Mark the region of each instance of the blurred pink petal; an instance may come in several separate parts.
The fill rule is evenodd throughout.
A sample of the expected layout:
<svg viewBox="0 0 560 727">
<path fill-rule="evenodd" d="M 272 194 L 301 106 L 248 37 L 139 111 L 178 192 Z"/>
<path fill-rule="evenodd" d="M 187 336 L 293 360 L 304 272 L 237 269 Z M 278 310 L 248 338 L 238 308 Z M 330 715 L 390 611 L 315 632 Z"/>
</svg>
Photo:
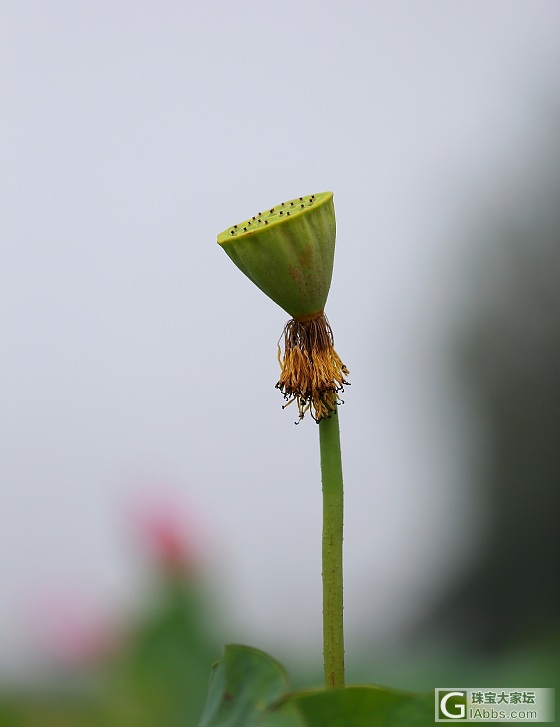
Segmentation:
<svg viewBox="0 0 560 727">
<path fill-rule="evenodd" d="M 157 563 L 170 570 L 194 571 L 201 560 L 199 524 L 180 498 L 168 492 L 158 492 L 137 497 L 131 505 L 131 520 L 138 534 L 141 546 Z"/>
<path fill-rule="evenodd" d="M 116 634 L 107 614 L 101 613 L 94 603 L 83 596 L 62 591 L 55 594 L 41 598 L 34 608 L 32 629 L 36 634 L 41 650 L 57 662 L 71 666 L 89 666 L 104 660 L 111 653 L 116 642 Z"/>
</svg>

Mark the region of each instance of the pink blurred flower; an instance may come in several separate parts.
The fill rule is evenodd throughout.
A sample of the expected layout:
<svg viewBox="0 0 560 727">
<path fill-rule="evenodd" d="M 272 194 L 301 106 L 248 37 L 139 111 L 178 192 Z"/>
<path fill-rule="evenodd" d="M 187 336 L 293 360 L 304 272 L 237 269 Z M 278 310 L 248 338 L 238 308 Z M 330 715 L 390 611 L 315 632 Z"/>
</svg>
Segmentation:
<svg viewBox="0 0 560 727">
<path fill-rule="evenodd" d="M 73 667 L 88 667 L 105 660 L 112 652 L 116 644 L 116 631 L 108 615 L 91 599 L 63 589 L 58 593 L 42 597 L 34 604 L 32 628 L 36 635 L 41 650 L 50 658 L 60 664 Z"/>
<path fill-rule="evenodd" d="M 141 546 L 156 563 L 169 570 L 194 571 L 201 560 L 199 547 L 200 535 L 195 519 L 178 497 L 161 492 L 135 499 L 131 509 L 131 520 L 139 536 Z"/>
</svg>

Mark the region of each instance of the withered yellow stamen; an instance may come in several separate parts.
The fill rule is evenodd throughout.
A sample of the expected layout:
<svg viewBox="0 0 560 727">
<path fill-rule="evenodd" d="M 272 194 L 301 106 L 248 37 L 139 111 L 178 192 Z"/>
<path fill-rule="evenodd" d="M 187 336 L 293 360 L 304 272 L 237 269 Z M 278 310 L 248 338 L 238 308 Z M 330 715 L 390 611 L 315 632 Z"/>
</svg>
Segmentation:
<svg viewBox="0 0 560 727">
<path fill-rule="evenodd" d="M 287 402 L 284 406 L 297 402 L 300 420 L 309 409 L 313 418 L 317 422 L 330 416 L 340 401 L 339 394 L 347 383 L 345 377 L 349 372 L 334 349 L 334 336 L 325 315 L 322 312 L 319 316 L 304 321 L 292 319 L 284 327 L 284 357 L 280 361 L 281 375 L 276 387 L 282 392 Z"/>
</svg>

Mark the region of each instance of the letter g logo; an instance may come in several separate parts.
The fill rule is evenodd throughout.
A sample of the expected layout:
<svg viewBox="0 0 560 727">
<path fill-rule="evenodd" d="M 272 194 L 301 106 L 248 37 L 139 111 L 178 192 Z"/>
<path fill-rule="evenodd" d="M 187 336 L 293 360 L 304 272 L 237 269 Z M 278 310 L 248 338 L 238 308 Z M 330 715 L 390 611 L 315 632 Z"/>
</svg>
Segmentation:
<svg viewBox="0 0 560 727">
<path fill-rule="evenodd" d="M 458 696 L 463 701 L 465 698 L 465 693 L 458 691 L 452 691 L 444 694 L 440 700 L 440 709 L 442 714 L 449 719 L 464 719 L 466 715 L 466 705 L 455 700 L 449 704 L 449 701 Z"/>
</svg>

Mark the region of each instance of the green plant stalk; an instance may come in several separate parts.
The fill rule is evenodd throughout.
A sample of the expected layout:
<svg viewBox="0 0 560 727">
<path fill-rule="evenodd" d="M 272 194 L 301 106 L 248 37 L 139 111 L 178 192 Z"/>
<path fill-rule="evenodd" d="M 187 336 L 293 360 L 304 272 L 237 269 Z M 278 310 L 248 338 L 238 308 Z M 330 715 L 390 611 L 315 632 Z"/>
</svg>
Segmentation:
<svg viewBox="0 0 560 727">
<path fill-rule="evenodd" d="M 343 570 L 342 553 L 343 531 L 343 484 L 340 439 L 338 412 L 337 407 L 329 418 L 322 419 L 319 424 L 323 501 L 322 566 L 323 598 L 323 633 L 325 689 L 343 687 L 345 683 L 344 670 L 343 597 Z"/>
</svg>

